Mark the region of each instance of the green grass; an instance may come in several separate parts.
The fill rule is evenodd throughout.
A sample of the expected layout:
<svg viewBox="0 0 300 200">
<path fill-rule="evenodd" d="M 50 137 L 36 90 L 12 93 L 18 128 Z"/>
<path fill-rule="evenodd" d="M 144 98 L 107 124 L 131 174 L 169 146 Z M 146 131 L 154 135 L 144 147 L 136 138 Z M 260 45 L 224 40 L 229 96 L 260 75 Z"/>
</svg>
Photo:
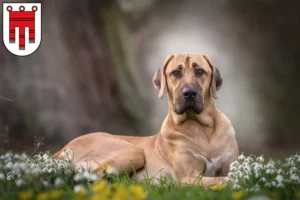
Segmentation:
<svg viewBox="0 0 300 200">
<path fill-rule="evenodd" d="M 158 178 L 156 185 L 153 178 L 149 177 L 141 181 L 131 178 L 127 175 L 117 176 L 105 173 L 102 177 L 90 171 L 85 171 L 74 166 L 71 161 L 66 161 L 54 159 L 49 152 L 39 154 L 31 158 L 25 154 L 19 154 L 10 152 L 0 156 L 0 199 L 42 199 L 121 199 L 162 199 L 166 200 L 185 199 L 272 199 L 300 199 L 300 156 L 297 154 L 283 160 L 266 160 L 262 157 L 250 156 L 246 157 L 242 155 L 234 162 L 231 165 L 230 173 L 224 183 L 208 188 L 196 185 L 181 185 L 172 180 L 164 177 Z"/>
</svg>

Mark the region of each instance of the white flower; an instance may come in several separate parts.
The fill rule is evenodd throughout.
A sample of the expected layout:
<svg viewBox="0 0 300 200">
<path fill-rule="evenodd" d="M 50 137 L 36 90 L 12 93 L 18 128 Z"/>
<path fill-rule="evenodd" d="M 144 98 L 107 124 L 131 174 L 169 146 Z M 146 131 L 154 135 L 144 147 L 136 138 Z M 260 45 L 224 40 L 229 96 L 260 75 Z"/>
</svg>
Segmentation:
<svg viewBox="0 0 300 200">
<path fill-rule="evenodd" d="M 268 169 L 274 169 L 275 168 L 274 163 L 270 162 L 269 162 L 266 167 Z"/>
<path fill-rule="evenodd" d="M 266 172 L 268 174 L 274 174 L 274 170 L 272 169 L 267 169 Z"/>
<path fill-rule="evenodd" d="M 62 159 L 73 160 L 71 159 L 75 156 L 74 155 L 73 149 L 67 149 L 65 150 L 61 153 L 59 157 L 64 158 Z"/>
<path fill-rule="evenodd" d="M 23 161 L 24 160 L 28 158 L 28 156 L 24 153 L 22 153 L 20 157 Z"/>
<path fill-rule="evenodd" d="M 247 157 L 245 160 L 245 162 L 252 163 L 253 162 L 253 158 L 251 157 Z"/>
<path fill-rule="evenodd" d="M 5 175 L 2 173 L 0 173 L 0 180 L 4 180 L 5 179 Z"/>
<path fill-rule="evenodd" d="M 284 186 L 285 185 L 281 182 L 282 183 L 278 183 L 276 187 L 279 188 L 283 188 Z"/>
<path fill-rule="evenodd" d="M 98 180 L 98 176 L 95 174 L 91 174 L 90 176 L 90 180 L 93 181 L 97 181 Z"/>
<path fill-rule="evenodd" d="M 7 152 L 4 157 L 6 158 L 10 158 L 14 155 L 10 152 Z"/>
<path fill-rule="evenodd" d="M 255 177 L 258 178 L 261 176 L 261 173 L 257 172 L 256 174 L 255 172 Z"/>
<path fill-rule="evenodd" d="M 236 173 L 237 177 L 241 178 L 243 175 L 244 174 L 240 171 L 237 171 Z"/>
<path fill-rule="evenodd" d="M 54 182 L 55 186 L 60 187 L 58 186 L 63 186 L 65 184 L 63 179 L 59 177 L 57 177 Z"/>
<path fill-rule="evenodd" d="M 81 185 L 77 185 L 75 186 L 74 187 L 74 192 L 77 193 L 81 191 L 82 190 L 84 190 L 84 187 Z"/>
<path fill-rule="evenodd" d="M 81 173 L 85 170 L 81 167 L 76 167 L 76 171 L 79 173 Z"/>
<path fill-rule="evenodd" d="M 53 173 L 51 172 L 56 173 L 56 170 L 54 168 L 50 168 L 46 171 L 49 173 Z"/>
<path fill-rule="evenodd" d="M 49 187 L 49 182 L 44 180 L 43 182 L 42 180 L 42 184 L 47 187 L 48 185 Z"/>
<path fill-rule="evenodd" d="M 35 155 L 36 156 L 32 157 L 38 161 L 41 161 L 42 159 L 43 158 L 39 155 Z"/>
<path fill-rule="evenodd" d="M 59 169 L 64 169 L 66 165 L 63 163 L 59 163 L 58 166 Z"/>
<path fill-rule="evenodd" d="M 227 182 L 231 182 L 233 180 L 227 176 L 227 177 L 224 178 L 222 182 L 227 183 Z"/>
<path fill-rule="evenodd" d="M 254 163 L 251 165 L 255 165 L 254 166 L 253 168 L 255 172 L 259 171 L 263 169 L 263 165 L 258 163 Z"/>
<path fill-rule="evenodd" d="M 247 174 L 246 176 L 245 174 L 244 179 L 249 180 L 250 178 Z"/>
<path fill-rule="evenodd" d="M 281 169 L 280 168 L 277 172 L 277 174 L 284 174 L 284 171 Z"/>
<path fill-rule="evenodd" d="M 259 192 L 261 190 L 259 185 L 256 184 L 255 186 L 250 189 L 250 191 L 255 192 Z"/>
<path fill-rule="evenodd" d="M 50 158 L 48 154 L 44 154 L 42 158 L 45 160 L 48 160 Z"/>
<path fill-rule="evenodd" d="M 244 164 L 238 166 L 238 170 L 242 170 L 244 166 Z"/>
<path fill-rule="evenodd" d="M 263 178 L 260 178 L 259 182 L 266 182 L 267 181 L 265 177 L 261 177 Z"/>
<path fill-rule="evenodd" d="M 290 177 L 290 179 L 297 182 L 297 183 L 300 182 L 300 179 L 298 175 L 294 174 L 293 173 Z"/>
<path fill-rule="evenodd" d="M 21 170 L 25 170 L 28 166 L 27 164 L 23 162 L 24 163 L 20 163 L 19 166 Z"/>
<path fill-rule="evenodd" d="M 300 163 L 300 155 L 295 155 L 295 159 L 297 163 Z"/>
<path fill-rule="evenodd" d="M 16 159 L 19 159 L 19 155 L 17 154 L 16 153 L 13 157 Z"/>
<path fill-rule="evenodd" d="M 24 172 L 27 174 L 38 175 L 43 172 L 41 168 L 37 166 L 38 167 L 32 168 L 34 169 L 29 169 Z"/>
<path fill-rule="evenodd" d="M 246 158 L 245 157 L 242 153 L 238 158 L 238 160 L 242 161 Z"/>
<path fill-rule="evenodd" d="M 257 161 L 261 163 L 265 162 L 264 161 L 264 160 L 263 156 L 260 156 L 256 158 L 256 162 Z"/>
<path fill-rule="evenodd" d="M 90 173 L 88 171 L 84 171 L 83 174 L 84 178 L 88 180 L 90 179 L 89 176 L 90 178 Z"/>
<path fill-rule="evenodd" d="M 249 200 L 268 200 L 270 199 L 266 196 L 253 196 L 248 199 Z"/>
<path fill-rule="evenodd" d="M 288 164 L 286 165 L 290 166 L 294 166 L 295 165 L 294 161 L 290 161 L 286 163 Z"/>
<path fill-rule="evenodd" d="M 282 183 L 284 181 L 284 177 L 281 175 L 277 175 L 276 178 L 275 178 L 278 183 Z"/>
<path fill-rule="evenodd" d="M 234 166 L 231 166 L 230 169 L 230 171 L 236 171 L 238 169 Z"/>
<path fill-rule="evenodd" d="M 295 167 L 291 167 L 289 171 L 290 174 L 294 174 L 297 173 L 298 169 Z"/>
<path fill-rule="evenodd" d="M 246 172 L 250 174 L 251 172 L 251 167 L 248 165 L 244 166 L 245 173 Z"/>
<path fill-rule="evenodd" d="M 19 179 L 15 181 L 17 187 L 20 187 L 24 185 L 25 183 L 25 181 L 21 179 Z"/>
<path fill-rule="evenodd" d="M 6 169 L 12 169 L 14 165 L 13 164 L 12 162 L 8 162 L 4 167 Z"/>
<path fill-rule="evenodd" d="M 77 173 L 74 177 L 74 181 L 78 182 L 84 180 L 85 178 L 83 174 L 79 173 Z"/>
<path fill-rule="evenodd" d="M 15 176 L 11 173 L 7 175 L 7 180 L 9 181 L 13 179 L 14 177 Z"/>
<path fill-rule="evenodd" d="M 239 164 L 239 162 L 235 160 L 235 161 L 230 164 L 230 168 L 234 166 L 235 167 L 237 167 Z"/>
<path fill-rule="evenodd" d="M 268 182 L 267 183 L 266 182 L 264 186 L 269 188 L 272 187 L 272 184 Z"/>
<path fill-rule="evenodd" d="M 29 166 L 29 168 L 33 169 L 38 167 L 37 166 L 35 163 L 30 163 Z"/>
<path fill-rule="evenodd" d="M 233 178 L 234 177 L 234 173 L 233 172 L 229 172 L 228 174 L 228 178 L 229 177 Z"/>
<path fill-rule="evenodd" d="M 236 184 L 234 186 L 233 184 L 233 189 L 241 189 L 242 187 L 240 185 Z"/>
</svg>

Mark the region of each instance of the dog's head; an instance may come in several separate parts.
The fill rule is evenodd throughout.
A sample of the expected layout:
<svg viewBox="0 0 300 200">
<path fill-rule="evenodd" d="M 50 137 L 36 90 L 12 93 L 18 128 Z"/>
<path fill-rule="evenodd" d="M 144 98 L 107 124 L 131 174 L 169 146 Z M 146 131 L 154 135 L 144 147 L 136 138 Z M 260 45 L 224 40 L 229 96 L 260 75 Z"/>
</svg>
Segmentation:
<svg viewBox="0 0 300 200">
<path fill-rule="evenodd" d="M 199 115 L 204 108 L 205 103 L 209 101 L 212 97 L 217 98 L 216 92 L 219 90 L 222 84 L 222 78 L 218 69 L 213 66 L 208 56 L 201 54 L 175 54 L 168 56 L 160 68 L 158 68 L 153 78 L 154 87 L 159 90 L 159 98 L 162 98 L 164 94 L 165 88 L 167 88 L 169 99 L 175 112 L 178 114 L 182 114 L 187 111 L 192 111 Z"/>
</svg>

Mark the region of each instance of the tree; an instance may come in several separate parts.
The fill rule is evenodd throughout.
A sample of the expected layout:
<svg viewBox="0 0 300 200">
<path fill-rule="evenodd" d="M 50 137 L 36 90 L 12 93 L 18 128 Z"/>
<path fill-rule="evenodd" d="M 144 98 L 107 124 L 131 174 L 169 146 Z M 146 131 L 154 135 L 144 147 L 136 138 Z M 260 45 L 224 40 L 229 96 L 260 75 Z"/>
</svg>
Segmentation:
<svg viewBox="0 0 300 200">
<path fill-rule="evenodd" d="M 145 100 L 144 84 L 140 77 L 141 73 L 137 69 L 131 47 L 129 31 L 118 6 L 115 1 L 93 1 L 67 0 L 65 1 L 53 1 L 43 2 L 42 21 L 42 41 L 40 47 L 33 55 L 25 57 L 17 57 L 10 54 L 3 46 L 0 50 L 1 57 L 0 80 L 0 95 L 10 98 L 14 102 L 0 101 L 0 119 L 3 125 L 2 130 L 9 128 L 8 134 L 12 145 L 17 148 L 18 144 L 24 144 L 25 140 L 31 146 L 33 135 L 45 136 L 45 144 L 50 145 L 62 145 L 67 141 L 77 136 L 90 132 L 103 131 L 117 134 L 140 135 L 150 134 L 151 128 L 146 119 L 149 115 L 149 109 Z"/>
</svg>

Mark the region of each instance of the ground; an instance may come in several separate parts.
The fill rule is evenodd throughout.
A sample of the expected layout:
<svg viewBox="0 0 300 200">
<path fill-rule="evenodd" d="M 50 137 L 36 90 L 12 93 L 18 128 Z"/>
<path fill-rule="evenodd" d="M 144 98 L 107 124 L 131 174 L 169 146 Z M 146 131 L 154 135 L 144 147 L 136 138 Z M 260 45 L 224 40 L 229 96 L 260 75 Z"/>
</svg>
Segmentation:
<svg viewBox="0 0 300 200">
<path fill-rule="evenodd" d="M 117 176 L 106 173 L 109 169 L 111 165 L 101 166 L 104 170 L 105 174 L 100 176 L 90 171 L 85 171 L 74 166 L 71 161 L 64 161 L 53 158 L 49 152 L 41 153 L 32 157 L 25 154 L 9 152 L 0 156 L 0 199 L 6 200 L 15 199 L 27 200 L 34 199 L 46 200 L 49 199 L 110 199 L 118 200 L 131 199 L 135 200 L 150 199 L 214 199 L 232 199 L 236 200 L 249 199 L 273 199 L 300 199 L 300 155 L 296 154 L 283 160 L 277 160 L 267 159 L 262 156 L 257 157 L 253 155 L 249 156 L 240 155 L 231 165 L 228 177 L 223 183 L 206 188 L 198 185 L 182 185 L 178 184 L 174 181 L 162 177 L 158 179 L 158 184 L 153 184 L 153 179 L 147 177 L 144 181 L 139 181 L 126 175 Z"/>
</svg>

